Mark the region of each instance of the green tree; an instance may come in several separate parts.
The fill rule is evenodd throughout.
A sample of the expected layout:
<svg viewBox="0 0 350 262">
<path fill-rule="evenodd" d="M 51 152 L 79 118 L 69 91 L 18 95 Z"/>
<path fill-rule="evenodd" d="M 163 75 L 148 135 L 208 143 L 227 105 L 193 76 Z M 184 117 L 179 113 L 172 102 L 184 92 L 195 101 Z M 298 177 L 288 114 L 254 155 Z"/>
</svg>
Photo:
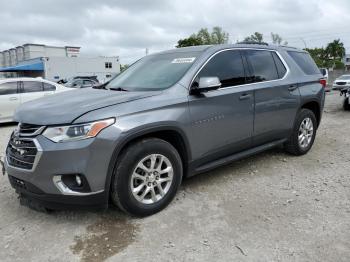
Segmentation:
<svg viewBox="0 0 350 262">
<path fill-rule="evenodd" d="M 175 47 L 180 47 L 193 46 L 202 45 L 201 39 L 197 38 L 197 36 L 193 34 L 189 37 L 184 39 L 180 39 L 178 42 L 178 45 Z"/>
<path fill-rule="evenodd" d="M 282 41 L 283 43 L 283 45 L 288 45 L 288 42 L 286 41 L 283 42 L 283 39 L 279 34 L 271 32 L 271 36 L 273 44 L 280 45 L 281 45 Z"/>
<path fill-rule="evenodd" d="M 337 39 L 327 44 L 326 48 L 320 47 L 322 48 L 311 48 L 313 49 L 307 48 L 305 49 L 312 57 L 316 63 L 319 67 L 334 68 L 343 68 L 344 66 L 342 60 L 345 55 L 345 51 L 344 44 L 339 40 L 341 39 Z"/>
<path fill-rule="evenodd" d="M 212 31 L 211 36 L 212 44 L 222 44 L 227 43 L 229 38 L 229 34 L 222 29 L 221 27 L 214 27 Z"/>
<path fill-rule="evenodd" d="M 332 65 L 328 58 L 328 56 L 326 50 L 322 47 L 320 48 L 309 48 L 303 49 L 309 53 L 317 65 L 319 67 L 323 67 L 327 68 L 332 67 Z"/>
<path fill-rule="evenodd" d="M 246 37 L 244 40 L 244 42 L 251 42 L 262 43 L 263 41 L 263 34 L 259 33 L 260 32 L 256 32 L 250 36 Z"/>
<path fill-rule="evenodd" d="M 211 32 L 206 28 L 204 28 L 200 29 L 197 33 L 193 34 L 187 38 L 181 39 L 178 42 L 176 47 L 178 48 L 182 47 L 191 46 L 204 45 L 223 44 L 227 43 L 229 39 L 229 34 L 226 32 L 220 27 L 214 27 Z"/>
<path fill-rule="evenodd" d="M 340 43 L 340 39 L 337 39 L 327 45 L 326 50 L 327 54 L 328 54 L 330 59 L 337 60 L 341 60 L 345 55 L 345 50 L 344 45 L 341 41 Z"/>
</svg>

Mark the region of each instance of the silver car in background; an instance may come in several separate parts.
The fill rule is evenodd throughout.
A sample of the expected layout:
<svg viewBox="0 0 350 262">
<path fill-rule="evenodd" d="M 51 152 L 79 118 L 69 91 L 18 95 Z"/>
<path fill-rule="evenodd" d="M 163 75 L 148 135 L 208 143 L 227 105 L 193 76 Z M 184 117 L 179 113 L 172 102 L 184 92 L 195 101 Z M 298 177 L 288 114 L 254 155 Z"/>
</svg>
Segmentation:
<svg viewBox="0 0 350 262">
<path fill-rule="evenodd" d="M 349 88 L 350 86 L 350 75 L 343 75 L 339 77 L 333 82 L 333 88 L 331 89 L 339 91 L 345 88 Z"/>
</svg>

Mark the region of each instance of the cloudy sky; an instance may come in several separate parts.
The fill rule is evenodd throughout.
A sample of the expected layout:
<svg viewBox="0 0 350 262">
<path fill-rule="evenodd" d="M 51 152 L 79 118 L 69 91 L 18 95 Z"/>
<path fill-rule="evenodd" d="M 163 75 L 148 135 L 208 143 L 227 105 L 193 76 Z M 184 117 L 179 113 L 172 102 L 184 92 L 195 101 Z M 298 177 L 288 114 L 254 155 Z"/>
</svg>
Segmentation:
<svg viewBox="0 0 350 262">
<path fill-rule="evenodd" d="M 37 43 L 51 45 L 76 45 L 82 47 L 81 52 L 86 56 L 104 55 L 108 56 L 119 55 L 122 63 L 129 63 L 143 56 L 147 47 L 150 53 L 174 47 L 179 39 L 186 37 L 204 27 L 220 26 L 230 34 L 230 42 L 235 42 L 256 31 L 263 33 L 266 42 L 271 41 L 270 32 L 278 33 L 293 46 L 302 47 L 306 44 L 309 47 L 322 46 L 336 38 L 340 38 L 350 53 L 350 0 L 219 0 L 202 0 L 198 1 L 184 0 L 114 0 L 0 0 L 1 9 L 0 14 L 1 27 L 0 32 L 0 50 L 6 49 L 26 43 Z"/>
</svg>

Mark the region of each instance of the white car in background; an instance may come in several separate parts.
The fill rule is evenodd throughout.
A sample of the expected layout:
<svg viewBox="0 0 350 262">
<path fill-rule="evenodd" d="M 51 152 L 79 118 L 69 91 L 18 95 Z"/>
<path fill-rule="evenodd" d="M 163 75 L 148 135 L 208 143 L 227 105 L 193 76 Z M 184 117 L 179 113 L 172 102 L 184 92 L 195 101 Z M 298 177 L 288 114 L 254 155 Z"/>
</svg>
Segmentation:
<svg viewBox="0 0 350 262">
<path fill-rule="evenodd" d="M 343 75 L 339 77 L 333 82 L 333 88 L 331 89 L 339 91 L 343 89 L 348 88 L 350 87 L 350 75 Z"/>
<path fill-rule="evenodd" d="M 5 79 L 0 79 L 0 123 L 12 122 L 14 113 L 17 107 L 23 103 L 49 95 L 60 92 L 72 90 L 71 88 L 68 88 L 56 83 L 40 78 L 9 78 Z"/>
</svg>

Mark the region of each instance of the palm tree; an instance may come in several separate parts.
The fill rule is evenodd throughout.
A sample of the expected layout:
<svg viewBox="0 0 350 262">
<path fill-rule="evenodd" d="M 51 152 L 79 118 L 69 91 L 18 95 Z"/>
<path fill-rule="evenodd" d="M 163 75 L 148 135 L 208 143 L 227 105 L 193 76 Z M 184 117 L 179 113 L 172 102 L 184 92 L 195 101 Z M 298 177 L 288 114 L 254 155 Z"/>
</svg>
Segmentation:
<svg viewBox="0 0 350 262">
<path fill-rule="evenodd" d="M 337 39 L 327 45 L 326 50 L 326 52 L 329 58 L 335 60 L 341 60 L 345 55 L 345 50 L 344 45 L 341 41 L 340 43 L 340 39 Z"/>
</svg>

